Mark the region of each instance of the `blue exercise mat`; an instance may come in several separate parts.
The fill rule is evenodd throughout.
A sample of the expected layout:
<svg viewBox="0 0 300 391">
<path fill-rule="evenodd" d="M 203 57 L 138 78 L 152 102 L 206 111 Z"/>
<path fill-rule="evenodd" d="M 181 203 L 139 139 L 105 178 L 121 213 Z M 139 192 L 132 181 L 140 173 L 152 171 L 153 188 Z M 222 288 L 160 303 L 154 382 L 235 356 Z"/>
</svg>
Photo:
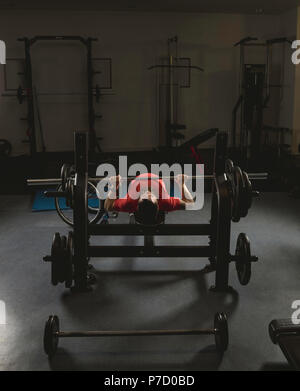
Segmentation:
<svg viewBox="0 0 300 391">
<path fill-rule="evenodd" d="M 55 206 L 54 198 L 46 198 L 44 194 L 45 190 L 40 190 L 35 193 L 32 209 L 33 212 L 42 211 L 51 211 L 56 209 Z M 89 198 L 89 206 L 94 207 L 96 207 L 95 208 L 99 206 L 99 201 L 96 197 L 94 198 Z M 70 209 L 70 208 L 66 206 L 66 203 L 64 198 L 60 198 L 59 201 L 60 208 L 63 210 Z M 47 189 L 48 191 L 51 190 L 56 190 L 52 188 L 53 189 Z"/>
</svg>

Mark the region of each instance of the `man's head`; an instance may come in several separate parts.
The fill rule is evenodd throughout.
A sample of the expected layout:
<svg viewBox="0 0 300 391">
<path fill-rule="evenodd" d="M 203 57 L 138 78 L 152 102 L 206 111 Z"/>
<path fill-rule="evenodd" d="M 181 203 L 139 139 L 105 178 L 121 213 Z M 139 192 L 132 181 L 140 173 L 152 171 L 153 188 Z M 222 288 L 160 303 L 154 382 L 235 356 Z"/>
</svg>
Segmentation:
<svg viewBox="0 0 300 391">
<path fill-rule="evenodd" d="M 136 220 L 141 223 L 147 225 L 155 225 L 157 222 L 159 208 L 158 207 L 158 201 L 156 197 L 149 191 L 146 192 L 140 196 L 135 214 Z"/>
</svg>

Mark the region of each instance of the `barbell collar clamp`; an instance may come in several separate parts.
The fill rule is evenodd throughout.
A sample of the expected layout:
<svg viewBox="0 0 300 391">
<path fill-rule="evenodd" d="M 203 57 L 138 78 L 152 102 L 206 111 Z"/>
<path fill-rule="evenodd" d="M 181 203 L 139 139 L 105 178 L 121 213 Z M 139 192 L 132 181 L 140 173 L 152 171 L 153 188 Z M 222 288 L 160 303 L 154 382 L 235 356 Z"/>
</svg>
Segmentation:
<svg viewBox="0 0 300 391">
<path fill-rule="evenodd" d="M 250 263 L 258 262 L 259 258 L 256 256 L 251 256 L 248 258 L 243 257 L 245 256 L 234 255 L 230 255 L 230 262 L 238 262 L 240 261 L 245 262 L 245 260 L 248 261 L 252 262 Z"/>
</svg>

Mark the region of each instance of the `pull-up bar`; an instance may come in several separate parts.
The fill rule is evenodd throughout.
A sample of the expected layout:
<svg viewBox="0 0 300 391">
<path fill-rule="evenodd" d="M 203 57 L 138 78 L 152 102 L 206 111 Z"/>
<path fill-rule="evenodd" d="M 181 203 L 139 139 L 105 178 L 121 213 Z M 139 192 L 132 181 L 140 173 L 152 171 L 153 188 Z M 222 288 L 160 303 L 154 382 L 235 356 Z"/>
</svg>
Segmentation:
<svg viewBox="0 0 300 391">
<path fill-rule="evenodd" d="M 89 37 L 88 38 L 84 38 L 80 36 L 52 36 L 48 35 L 50 36 L 36 36 L 30 39 L 25 37 L 21 38 L 18 38 L 18 41 L 22 41 L 23 42 L 28 41 L 30 45 L 32 45 L 37 42 L 40 41 L 79 41 L 86 45 L 89 42 L 94 41 L 98 41 L 98 39 Z"/>
</svg>

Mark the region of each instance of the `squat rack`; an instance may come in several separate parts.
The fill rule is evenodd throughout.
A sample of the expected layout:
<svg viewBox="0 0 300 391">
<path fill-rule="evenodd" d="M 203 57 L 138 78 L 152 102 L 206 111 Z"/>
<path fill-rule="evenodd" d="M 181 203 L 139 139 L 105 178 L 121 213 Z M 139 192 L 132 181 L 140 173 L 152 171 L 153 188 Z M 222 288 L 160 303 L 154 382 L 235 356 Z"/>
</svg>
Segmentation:
<svg viewBox="0 0 300 391">
<path fill-rule="evenodd" d="M 99 40 L 96 38 L 84 38 L 80 36 L 36 36 L 32 38 L 24 37 L 17 40 L 23 42 L 24 42 L 25 52 L 25 72 L 24 72 L 26 87 L 26 92 L 28 112 L 27 116 L 25 119 L 28 123 L 28 135 L 30 146 L 30 154 L 35 155 L 37 151 L 37 143 L 35 121 L 34 94 L 34 86 L 32 68 L 31 49 L 34 44 L 40 41 L 77 41 L 84 45 L 86 49 L 87 75 L 87 93 L 89 133 L 89 140 L 90 152 L 94 152 L 96 151 L 101 152 L 99 141 L 101 138 L 97 137 L 95 129 L 95 122 L 97 118 L 101 118 L 101 116 L 95 114 L 94 103 L 93 97 L 95 94 L 93 85 L 94 75 L 100 72 L 98 72 L 93 69 L 92 59 L 92 43 Z"/>
</svg>

